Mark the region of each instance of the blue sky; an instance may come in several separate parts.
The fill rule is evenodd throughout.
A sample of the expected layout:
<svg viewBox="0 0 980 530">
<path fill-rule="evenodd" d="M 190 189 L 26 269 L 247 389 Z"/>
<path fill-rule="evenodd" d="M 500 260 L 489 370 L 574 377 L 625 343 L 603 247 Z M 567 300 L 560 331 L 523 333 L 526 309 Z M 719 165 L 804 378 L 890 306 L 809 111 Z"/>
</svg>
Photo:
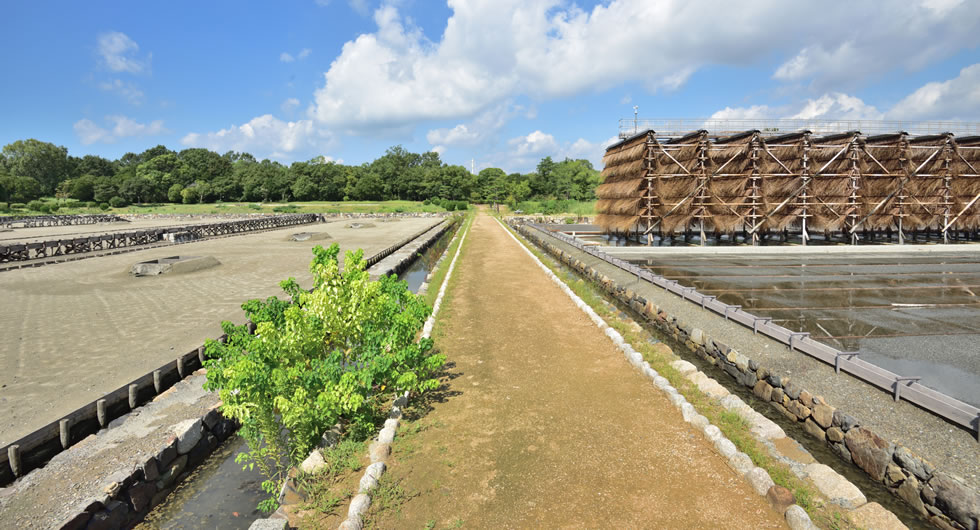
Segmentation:
<svg viewBox="0 0 980 530">
<path fill-rule="evenodd" d="M 353 164 L 372 160 L 396 143 L 416 152 L 437 150 L 447 162 L 527 172 L 542 156 L 588 158 L 598 163 L 605 145 L 618 134 L 617 119 L 630 117 L 636 104 L 641 118 L 786 118 L 980 121 L 980 2 L 951 0 L 841 2 L 618 0 L 599 2 L 544 0 L 454 0 L 446 2 L 411 0 L 292 0 L 284 2 L 45 2 L 5 2 L 5 29 L 0 34 L 0 145 L 30 137 L 66 146 L 72 155 L 96 154 L 112 158 L 162 143 L 173 149 L 205 147 L 221 152 L 234 149 L 287 162 L 323 156 Z"/>
</svg>

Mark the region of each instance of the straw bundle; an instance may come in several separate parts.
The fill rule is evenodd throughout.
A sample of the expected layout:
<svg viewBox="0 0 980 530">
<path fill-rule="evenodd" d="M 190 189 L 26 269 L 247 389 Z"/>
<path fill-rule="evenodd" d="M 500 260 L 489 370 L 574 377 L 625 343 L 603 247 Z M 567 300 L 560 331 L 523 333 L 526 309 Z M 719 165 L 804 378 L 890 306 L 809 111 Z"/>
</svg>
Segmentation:
<svg viewBox="0 0 980 530">
<path fill-rule="evenodd" d="M 637 178 L 633 179 L 616 181 L 609 183 L 604 183 L 596 188 L 596 196 L 600 199 L 611 199 L 632 198 L 639 197 L 645 187 L 645 178 Z"/>
<path fill-rule="evenodd" d="M 595 210 L 604 214 L 619 216 L 639 216 L 639 212 L 640 198 L 624 198 L 620 199 L 601 199 L 597 201 Z"/>
<path fill-rule="evenodd" d="M 639 216 L 617 215 L 602 213 L 596 214 L 596 222 L 604 232 L 625 232 L 633 228 L 639 219 Z"/>
</svg>

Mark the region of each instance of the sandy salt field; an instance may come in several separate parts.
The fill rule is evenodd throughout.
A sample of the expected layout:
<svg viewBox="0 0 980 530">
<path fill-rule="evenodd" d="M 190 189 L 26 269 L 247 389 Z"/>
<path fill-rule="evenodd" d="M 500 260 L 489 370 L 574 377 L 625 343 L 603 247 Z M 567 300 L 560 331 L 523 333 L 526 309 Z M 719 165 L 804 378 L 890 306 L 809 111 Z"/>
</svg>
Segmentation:
<svg viewBox="0 0 980 530">
<path fill-rule="evenodd" d="M 309 285 L 310 248 L 318 244 L 340 243 L 342 250 L 364 248 L 367 256 L 440 222 L 441 218 L 408 218 L 396 223 L 377 223 L 375 227 L 351 229 L 343 222 L 298 226 L 277 230 L 33 268 L 0 272 L 0 399 L 0 447 L 7 444 L 201 345 L 206 338 L 219 336 L 221 320 L 244 321 L 240 306 L 245 300 L 281 294 L 278 282 L 292 275 L 303 285 Z M 176 255 L 214 256 L 222 265 L 186 274 L 134 278 L 127 272 L 133 263 Z M 294 242 L 287 239 L 294 232 L 329 232 L 330 240 Z"/>
</svg>

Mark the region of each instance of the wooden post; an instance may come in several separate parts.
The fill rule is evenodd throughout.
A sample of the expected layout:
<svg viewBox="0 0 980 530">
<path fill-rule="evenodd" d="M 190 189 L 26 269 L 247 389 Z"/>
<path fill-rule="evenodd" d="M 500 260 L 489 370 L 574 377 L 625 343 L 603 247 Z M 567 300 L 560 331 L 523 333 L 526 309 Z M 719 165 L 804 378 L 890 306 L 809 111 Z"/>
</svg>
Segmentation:
<svg viewBox="0 0 980 530">
<path fill-rule="evenodd" d="M 128 392 L 129 406 L 131 410 L 136 409 L 138 402 L 138 386 L 135 384 L 130 384 L 128 388 Z"/>
<path fill-rule="evenodd" d="M 161 371 L 158 369 L 153 371 L 153 382 L 155 393 L 158 394 L 161 392 L 162 386 L 162 376 Z"/>
<path fill-rule="evenodd" d="M 8 447 L 8 459 L 11 470 L 14 476 L 16 477 L 20 476 L 22 471 L 20 449 L 19 445 L 14 444 Z"/>
<path fill-rule="evenodd" d="M 198 356 L 201 366 L 203 367 L 205 359 L 205 350 L 204 346 L 200 346 L 199 348 L 198 346 Z"/>
<path fill-rule="evenodd" d="M 97 409 L 97 417 L 100 427 L 104 428 L 107 424 L 107 403 L 106 399 L 100 399 L 96 401 Z"/>
<path fill-rule="evenodd" d="M 182 380 L 186 375 L 186 368 L 183 354 L 182 356 L 178 357 L 176 361 L 177 361 L 177 368 L 179 376 Z"/>
<path fill-rule="evenodd" d="M 59 421 L 60 440 L 62 445 L 63 449 L 67 449 L 70 444 L 70 421 L 67 417 Z"/>
</svg>

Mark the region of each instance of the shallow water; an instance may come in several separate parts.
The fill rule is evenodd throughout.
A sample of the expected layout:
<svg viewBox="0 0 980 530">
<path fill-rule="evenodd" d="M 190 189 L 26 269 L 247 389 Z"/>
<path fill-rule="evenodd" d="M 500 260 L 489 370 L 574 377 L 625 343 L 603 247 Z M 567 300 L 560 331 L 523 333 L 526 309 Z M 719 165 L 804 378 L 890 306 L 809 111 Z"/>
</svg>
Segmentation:
<svg viewBox="0 0 980 530">
<path fill-rule="evenodd" d="M 257 508 L 258 503 L 268 496 L 261 489 L 262 476 L 257 469 L 250 471 L 242 469 L 242 465 L 235 462 L 235 455 L 247 449 L 246 441 L 236 434 L 231 437 L 208 457 L 206 461 L 192 472 L 163 503 L 154 508 L 143 522 L 135 528 L 142 529 L 199 529 L 230 530 L 246 528 L 255 520 L 264 515 Z"/>
<path fill-rule="evenodd" d="M 647 269 L 732 305 L 737 305 L 754 314 L 773 318 L 773 322 L 793 331 L 808 332 L 812 338 L 844 351 L 859 351 L 864 359 L 904 376 L 922 376 L 921 383 L 976 406 L 980 406 L 980 306 L 980 263 L 975 256 L 935 253 L 910 257 L 897 252 L 877 255 L 827 254 L 808 256 L 754 255 L 750 257 L 727 255 L 701 255 L 667 256 L 634 261 Z"/>
</svg>

